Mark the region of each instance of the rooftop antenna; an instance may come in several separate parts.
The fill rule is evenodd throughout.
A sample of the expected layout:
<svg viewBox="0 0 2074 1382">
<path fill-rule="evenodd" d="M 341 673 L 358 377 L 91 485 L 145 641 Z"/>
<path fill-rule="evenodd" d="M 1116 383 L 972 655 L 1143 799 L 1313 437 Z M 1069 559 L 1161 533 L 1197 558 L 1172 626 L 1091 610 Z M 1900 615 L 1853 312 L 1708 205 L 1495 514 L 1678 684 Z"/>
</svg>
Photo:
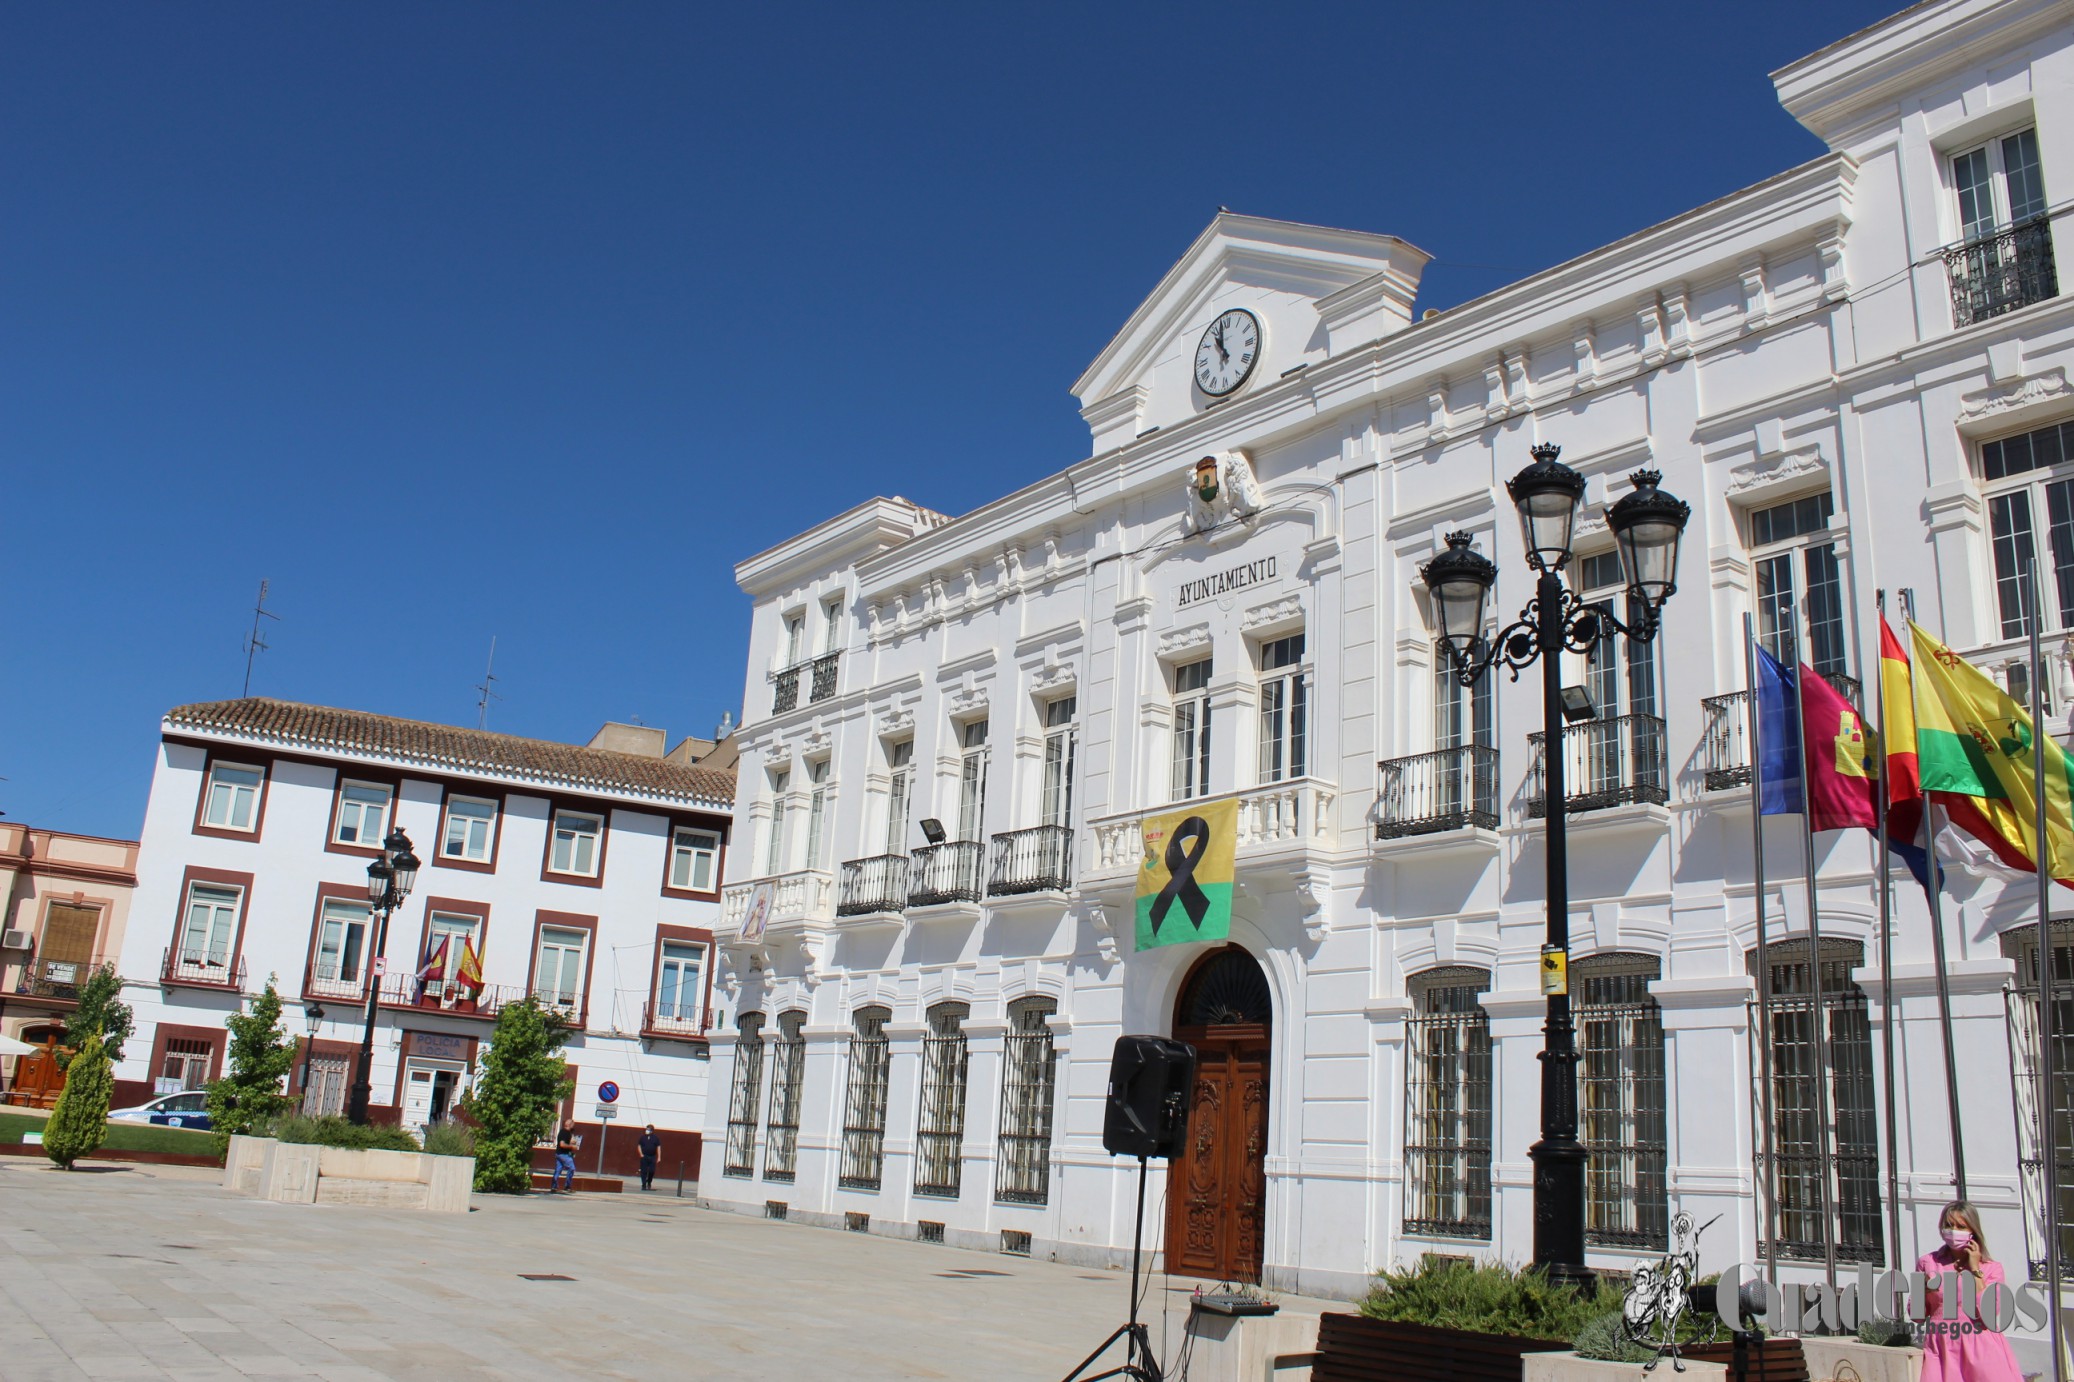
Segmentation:
<svg viewBox="0 0 2074 1382">
<path fill-rule="evenodd" d="M 490 701 L 503 699 L 501 695 L 493 690 L 494 683 L 498 680 L 493 673 L 496 638 L 493 634 L 484 680 L 473 688 L 479 692 L 478 707 L 478 729 L 486 729 L 488 708 Z"/>
<path fill-rule="evenodd" d="M 245 643 L 247 658 L 244 682 L 241 697 L 249 696 L 254 660 L 258 652 L 268 650 L 270 646 L 262 634 L 262 619 L 279 619 L 278 615 L 264 608 L 269 591 L 269 580 L 262 579 L 255 608 L 252 629 Z"/>
</svg>

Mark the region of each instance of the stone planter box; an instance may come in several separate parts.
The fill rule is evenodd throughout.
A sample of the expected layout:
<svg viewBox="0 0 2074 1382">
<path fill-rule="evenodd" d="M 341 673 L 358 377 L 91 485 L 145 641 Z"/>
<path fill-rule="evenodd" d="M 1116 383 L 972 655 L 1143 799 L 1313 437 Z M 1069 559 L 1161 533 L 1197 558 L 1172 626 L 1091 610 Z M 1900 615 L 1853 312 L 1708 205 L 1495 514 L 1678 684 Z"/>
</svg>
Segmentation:
<svg viewBox="0 0 2074 1382">
<path fill-rule="evenodd" d="M 1646 1364 L 1610 1362 L 1583 1358 L 1573 1352 L 1533 1353 L 1524 1356 L 1523 1382 L 1614 1382 L 1618 1379 L 1645 1379 L 1655 1382 L 1674 1377 L 1681 1382 L 1724 1382 L 1729 1374 L 1727 1365 L 1686 1359 L 1683 1371 L 1675 1371 L 1668 1361 L 1660 1363 L 1652 1370 Z"/>
<path fill-rule="evenodd" d="M 1285 1311 L 1274 1315 L 1230 1316 L 1197 1310 L 1190 1315 L 1186 1331 L 1191 1336 L 1188 1375 L 1190 1382 L 1298 1382 L 1308 1371 L 1290 1361 L 1315 1354 L 1320 1326 L 1319 1316 Z"/>
<path fill-rule="evenodd" d="M 1855 1378 L 1862 1382 L 1918 1382 L 1922 1372 L 1923 1350 L 1911 1347 L 1899 1348 L 1866 1344 L 1850 1339 L 1803 1336 L 1800 1342 L 1812 1382 L 1831 1382 L 1838 1378 Z"/>
<path fill-rule="evenodd" d="M 474 1168 L 474 1159 L 395 1151 L 334 1148 L 233 1135 L 226 1157 L 224 1185 L 233 1192 L 284 1203 L 330 1203 L 460 1213 L 468 1211 Z"/>
</svg>

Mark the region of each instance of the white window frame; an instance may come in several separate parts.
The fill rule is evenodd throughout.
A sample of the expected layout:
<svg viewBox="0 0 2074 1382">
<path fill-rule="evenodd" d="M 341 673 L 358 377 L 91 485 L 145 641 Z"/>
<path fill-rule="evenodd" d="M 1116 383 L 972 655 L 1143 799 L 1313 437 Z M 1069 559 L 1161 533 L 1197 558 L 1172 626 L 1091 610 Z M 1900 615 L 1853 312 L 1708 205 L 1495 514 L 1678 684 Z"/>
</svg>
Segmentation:
<svg viewBox="0 0 2074 1382">
<path fill-rule="evenodd" d="M 319 980 L 360 987 L 369 966 L 373 935 L 373 920 L 370 906 L 366 901 L 347 898 L 325 898 L 320 909 L 316 956 L 316 973 Z M 335 957 L 327 970 L 327 951 Z M 357 940 L 351 934 L 358 930 Z"/>
<path fill-rule="evenodd" d="M 556 809 L 551 823 L 548 871 L 572 877 L 598 878 L 603 851 L 606 823 L 602 813 L 562 809 Z M 593 830 L 587 833 L 577 829 L 565 829 L 564 821 L 588 821 L 593 823 Z M 585 867 L 580 862 L 581 845 L 586 839 L 590 845 L 590 857 Z"/>
<path fill-rule="evenodd" d="M 429 955 L 442 935 L 449 937 L 445 966 L 445 983 L 456 982 L 465 945 L 472 944 L 480 961 L 482 948 L 481 939 L 483 920 L 480 916 L 466 913 L 435 910 L 428 913 L 425 954 Z M 422 964 L 425 959 L 422 955 L 417 963 Z"/>
<path fill-rule="evenodd" d="M 1049 699 L 1043 704 L 1044 746 L 1040 784 L 1040 824 L 1047 826 L 1071 827 L 1073 820 L 1074 794 L 1078 739 L 1077 694 L 1069 693 Z"/>
<path fill-rule="evenodd" d="M 2009 130 L 1947 156 L 1953 197 L 1952 206 L 1961 243 L 1987 237 L 2041 214 L 2050 205 L 2042 186 L 2042 167 L 2035 124 Z M 2015 207 L 2010 185 L 2010 144 L 2030 135 L 2030 168 L 2017 171 L 2019 180 L 2034 179 L 2038 186 L 2028 189 L 2024 207 Z M 1967 163 L 1979 156 L 1990 203 L 1985 209 L 1976 205 L 1972 216 L 1967 213 L 1968 192 L 1984 184 L 1968 175 Z"/>
<path fill-rule="evenodd" d="M 1783 663 L 1806 661 L 1824 678 L 1850 675 L 1848 604 L 1844 589 L 1844 564 L 1838 552 L 1833 525 L 1835 510 L 1832 492 L 1826 489 L 1754 507 L 1744 515 L 1752 577 L 1752 593 L 1759 644 Z M 1811 503 L 1827 509 L 1824 523 L 1783 538 L 1760 540 L 1760 522 L 1765 516 Z M 1787 648 L 1781 611 L 1790 607 L 1803 643 L 1796 654 Z M 1790 581 L 1783 601 L 1778 597 L 1780 572 Z M 1817 591 L 1818 583 L 1828 585 L 1827 593 Z"/>
<path fill-rule="evenodd" d="M 211 761 L 205 785 L 202 824 L 209 828 L 255 834 L 258 829 L 260 799 L 265 787 L 266 771 L 262 766 L 243 763 Z M 225 782 L 224 773 L 250 774 L 253 780 L 249 782 Z M 219 820 L 218 803 L 223 802 L 228 805 Z M 236 820 L 241 806 L 245 817 L 243 824 Z"/>
<path fill-rule="evenodd" d="M 914 743 L 911 737 L 887 743 L 885 747 L 889 772 L 885 854 L 900 855 L 908 852 L 907 839 L 912 814 L 914 777 L 913 758 Z"/>
<path fill-rule="evenodd" d="M 237 939 L 238 918 L 243 904 L 243 888 L 235 885 L 194 881 L 189 883 L 182 911 L 180 938 L 176 959 L 179 965 L 229 968 Z M 195 932 L 197 906 L 209 907 L 209 919 L 204 925 L 204 946 L 198 950 L 190 944 Z M 214 937 L 220 927 L 223 942 L 220 952 L 206 945 L 206 941 Z M 201 894 L 210 894 L 206 902 Z"/>
<path fill-rule="evenodd" d="M 670 866 L 670 885 L 673 889 L 704 893 L 714 891 L 717 884 L 722 846 L 722 837 L 719 832 L 703 828 L 680 826 L 673 829 Z"/>
<path fill-rule="evenodd" d="M 782 767 L 771 774 L 772 804 L 766 839 L 765 875 L 778 875 L 786 872 L 787 854 L 787 831 L 789 804 L 790 770 Z"/>
<path fill-rule="evenodd" d="M 1310 671 L 1304 632 L 1300 631 L 1261 642 L 1258 649 L 1259 734 L 1256 781 L 1264 785 L 1306 776 L 1309 764 L 1310 713 L 1309 700 Z M 1270 657 L 1285 656 L 1293 650 L 1295 659 L 1268 666 Z"/>
<path fill-rule="evenodd" d="M 803 608 L 787 613 L 784 617 L 784 656 L 781 662 L 781 667 L 792 667 L 804 660 L 806 652 L 806 613 Z"/>
<path fill-rule="evenodd" d="M 660 955 L 656 972 L 656 988 L 652 997 L 657 1015 L 673 1022 L 698 1024 L 703 1016 L 706 973 L 710 959 L 707 946 L 700 942 L 672 939 L 659 941 Z M 666 991 L 674 996 L 675 1001 L 670 1011 L 664 1009 Z M 690 974 L 688 1014 L 685 996 L 687 989 L 684 976 L 688 968 Z M 672 955 L 672 948 L 690 953 L 686 955 Z"/>
<path fill-rule="evenodd" d="M 558 1008 L 571 1013 L 580 1013 L 584 1007 L 584 979 L 592 933 L 586 928 L 543 924 L 537 935 L 533 985 L 533 992 L 544 1006 Z M 554 983 L 550 983 L 547 971 L 550 951 L 559 956 L 574 955 L 572 987 L 565 988 L 558 982 L 568 974 L 569 966 L 566 960 L 562 961 Z M 568 937 L 581 938 L 572 948 Z"/>
<path fill-rule="evenodd" d="M 1208 796 L 1211 766 L 1213 721 L 1209 685 L 1213 670 L 1213 660 L 1207 657 L 1174 666 L 1171 672 L 1173 690 L 1173 732 L 1169 798 L 1177 802 Z"/>
<path fill-rule="evenodd" d="M 2037 564 L 2042 635 L 2051 635 L 2074 624 L 2074 453 L 2074 422 L 2056 422 L 1988 439 L 1979 444 L 1979 460 L 1993 583 L 1991 627 L 2003 642 L 2028 637 L 2022 558 L 2026 555 Z M 2060 458 L 2010 471 L 2012 443 L 2021 443 L 2023 456 L 2029 461 L 2049 436 Z M 2020 529 L 2013 521 L 2020 510 L 2023 521 Z M 2061 500 L 2056 521 L 2054 495 Z M 1994 467 L 2005 473 L 1989 478 Z"/>
<path fill-rule="evenodd" d="M 824 867 L 827 850 L 825 837 L 831 766 L 827 758 L 807 762 L 809 789 L 805 867 L 810 870 Z"/>
<path fill-rule="evenodd" d="M 845 600 L 839 595 L 827 598 L 822 602 L 823 622 L 823 655 L 839 652 L 843 643 Z"/>
<path fill-rule="evenodd" d="M 457 795 L 448 797 L 440 845 L 440 858 L 488 864 L 494 857 L 500 805 L 496 799 Z M 461 824 L 463 849 L 456 851 L 453 847 L 456 824 Z M 475 837 L 480 834 L 479 850 Z M 483 808 L 478 812 L 467 808 Z"/>
<path fill-rule="evenodd" d="M 985 837 L 985 814 L 987 781 L 990 758 L 988 743 L 989 721 L 983 718 L 962 722 L 959 726 L 959 795 L 956 839 L 960 841 L 982 841 Z"/>
<path fill-rule="evenodd" d="M 332 842 L 358 848 L 379 849 L 386 836 L 394 797 L 394 789 L 387 784 L 346 778 L 341 784 L 332 835 Z M 376 827 L 371 832 L 366 829 L 367 813 L 376 808 L 372 798 L 376 793 L 380 798 Z M 349 815 L 354 834 L 349 837 Z"/>
</svg>

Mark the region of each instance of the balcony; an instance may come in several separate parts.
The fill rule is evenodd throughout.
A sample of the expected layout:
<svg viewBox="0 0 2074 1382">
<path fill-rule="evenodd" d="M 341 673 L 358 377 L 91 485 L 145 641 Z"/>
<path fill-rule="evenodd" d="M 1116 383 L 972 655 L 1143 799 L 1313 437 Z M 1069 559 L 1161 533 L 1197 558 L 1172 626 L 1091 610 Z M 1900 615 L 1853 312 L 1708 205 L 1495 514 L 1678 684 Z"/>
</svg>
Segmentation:
<svg viewBox="0 0 2074 1382">
<path fill-rule="evenodd" d="M 1968 326 L 2056 296 L 2058 291 L 2049 216 L 2041 215 L 1943 251 L 1952 296 L 1955 328 Z"/>
<path fill-rule="evenodd" d="M 163 985 L 210 988 L 242 992 L 245 984 L 245 964 L 241 956 L 234 959 L 225 952 L 178 949 L 168 946 L 163 955 L 161 981 Z"/>
<path fill-rule="evenodd" d="M 95 966 L 76 962 L 43 960 L 39 958 L 22 969 L 14 991 L 16 996 L 71 1002 L 76 1002 L 82 985 Z"/>
<path fill-rule="evenodd" d="M 577 991 L 565 990 L 550 986 L 537 986 L 532 991 L 532 996 L 541 1008 L 556 1013 L 573 1025 L 583 1022 L 583 994 Z"/>
<path fill-rule="evenodd" d="M 981 841 L 951 841 L 946 843 L 921 847 L 913 852 L 909 883 L 908 904 L 913 907 L 937 906 L 962 902 L 977 902 L 982 896 L 981 880 L 985 846 Z"/>
<path fill-rule="evenodd" d="M 902 854 L 889 854 L 843 862 L 836 911 L 838 918 L 898 916 L 907 904 L 910 868 L 909 856 Z"/>
<path fill-rule="evenodd" d="M 809 705 L 832 698 L 836 691 L 840 654 L 832 652 L 804 662 L 796 663 L 773 674 L 774 692 L 772 714 L 780 714 L 798 708 L 802 680 L 806 685 Z"/>
<path fill-rule="evenodd" d="M 364 1000 L 366 993 L 364 977 L 355 966 L 354 972 L 343 972 L 343 966 L 337 961 L 320 961 L 307 976 L 304 987 L 305 997 L 346 1000 L 357 1002 Z"/>
<path fill-rule="evenodd" d="M 1450 832 L 1468 827 L 1490 831 L 1498 826 L 1497 798 L 1498 750 L 1489 746 L 1465 745 L 1379 763 L 1380 787 L 1375 829 L 1379 841 Z"/>
<path fill-rule="evenodd" d="M 403 973 L 384 976 L 379 989 L 379 1003 L 386 1008 L 436 1012 L 462 1017 L 494 1018 L 505 1004 L 522 1000 L 526 990 L 520 986 L 485 986 L 474 995 L 456 981 L 437 981 L 425 984 L 421 993 L 415 974 Z"/>
<path fill-rule="evenodd" d="M 989 898 L 1066 891 L 1072 883 L 1073 830 L 1068 826 L 1046 825 L 992 836 L 993 852 L 987 891 Z"/>
<path fill-rule="evenodd" d="M 744 924 L 750 920 L 753 909 L 760 906 L 763 913 L 762 930 L 805 929 L 829 924 L 834 918 L 835 880 L 826 870 L 813 869 L 781 874 L 729 885 L 723 890 L 721 924 L 717 929 L 721 938 L 741 941 Z M 750 936 L 747 943 L 760 943 L 761 936 Z"/>
<path fill-rule="evenodd" d="M 1750 731 L 1749 715 L 1750 693 L 1746 690 L 1703 699 L 1701 703 L 1703 714 L 1702 766 L 1705 791 L 1720 791 L 1749 786 L 1751 780 Z"/>
<path fill-rule="evenodd" d="M 1238 794 L 1236 857 L 1241 864 L 1286 860 L 1298 867 L 1311 854 L 1331 854 L 1338 850 L 1338 836 L 1332 810 L 1337 788 L 1322 779 L 1307 777 L 1251 788 Z M 1094 850 L 1088 880 L 1133 875 L 1141 866 L 1144 851 L 1142 823 L 1147 816 L 1167 815 L 1198 803 L 1180 802 L 1094 819 L 1087 824 Z"/>
<path fill-rule="evenodd" d="M 1665 721 L 1653 715 L 1631 714 L 1566 726 L 1561 745 L 1566 782 L 1565 813 L 1574 814 L 1633 804 L 1662 805 L 1668 800 Z M 1528 817 L 1538 819 L 1546 817 L 1544 735 L 1535 732 L 1528 737 L 1534 754 L 1526 787 Z"/>
<path fill-rule="evenodd" d="M 704 1041 L 710 1025 L 710 1016 L 701 1013 L 696 1003 L 671 1003 L 643 1002 L 641 1031 L 645 1035 L 671 1037 Z"/>
</svg>

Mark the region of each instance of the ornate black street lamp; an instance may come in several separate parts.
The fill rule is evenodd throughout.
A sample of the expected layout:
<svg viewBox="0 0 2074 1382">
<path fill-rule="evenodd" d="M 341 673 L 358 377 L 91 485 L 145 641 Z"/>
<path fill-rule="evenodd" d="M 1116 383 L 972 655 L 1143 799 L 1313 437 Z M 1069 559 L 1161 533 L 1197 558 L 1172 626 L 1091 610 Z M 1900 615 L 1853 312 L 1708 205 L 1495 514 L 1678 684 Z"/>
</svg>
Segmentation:
<svg viewBox="0 0 2074 1382">
<path fill-rule="evenodd" d="M 1563 583 L 1576 517 L 1585 489 L 1585 477 L 1558 461 L 1559 447 L 1543 444 L 1532 449 L 1533 462 L 1507 484 L 1522 523 L 1529 564 L 1539 573 L 1535 596 L 1516 622 L 1487 639 L 1483 634 L 1486 606 L 1499 571 L 1495 564 L 1472 549 L 1468 533 L 1448 534 L 1447 549 L 1426 564 L 1421 575 L 1431 593 L 1440 633 L 1461 684 L 1468 688 L 1501 661 L 1516 681 L 1521 670 L 1541 661 L 1544 705 L 1543 773 L 1546 809 L 1546 928 L 1541 971 L 1547 1004 L 1542 1060 L 1541 1137 L 1529 1152 L 1535 1166 L 1533 1260 L 1553 1278 L 1588 1286 L 1592 1275 L 1585 1265 L 1585 1149 L 1578 1140 L 1575 1037 L 1567 988 L 1568 906 L 1565 810 L 1564 706 L 1561 653 L 1584 653 L 1617 633 L 1644 644 L 1656 637 L 1662 603 L 1674 592 L 1678 550 L 1690 507 L 1657 489 L 1660 473 L 1641 469 L 1632 478 L 1635 488 L 1608 512 L 1626 588 L 1628 623 L 1607 604 L 1585 604 Z"/>
<path fill-rule="evenodd" d="M 347 1112 L 351 1123 L 367 1125 L 371 1090 L 372 1052 L 381 977 L 376 971 L 381 965 L 389 919 L 412 890 L 421 862 L 413 852 L 407 835 L 399 828 L 390 832 L 383 842 L 384 853 L 367 866 L 368 892 L 374 926 L 374 942 L 367 969 L 367 993 L 364 1030 Z"/>
<path fill-rule="evenodd" d="M 305 1005 L 305 1015 L 307 1027 L 307 1036 L 301 1086 L 302 1093 L 301 1102 L 303 1110 L 307 1114 L 309 1082 L 313 1069 L 314 1053 L 314 1043 L 323 1023 L 324 1011 L 320 1003 L 312 1001 Z"/>
</svg>

